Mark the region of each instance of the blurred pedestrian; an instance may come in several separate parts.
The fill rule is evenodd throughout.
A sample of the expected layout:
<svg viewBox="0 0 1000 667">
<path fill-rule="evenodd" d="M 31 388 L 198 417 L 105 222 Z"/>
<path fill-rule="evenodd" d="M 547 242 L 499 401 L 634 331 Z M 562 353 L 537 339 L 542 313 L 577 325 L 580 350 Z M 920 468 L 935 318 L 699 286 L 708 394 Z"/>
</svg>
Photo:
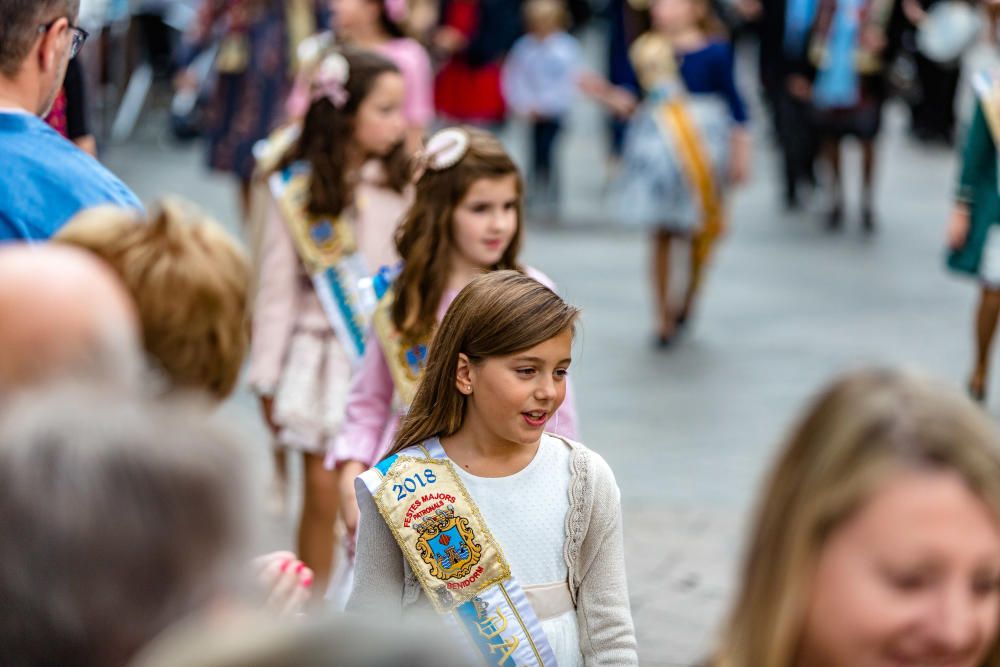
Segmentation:
<svg viewBox="0 0 1000 667">
<path fill-rule="evenodd" d="M 862 153 L 862 184 L 861 219 L 862 229 L 867 233 L 874 233 L 876 225 L 874 206 L 875 201 L 876 140 L 881 127 L 882 106 L 886 95 L 883 56 L 888 44 L 885 30 L 893 5 L 892 0 L 820 0 L 811 52 L 815 73 L 811 94 L 815 113 L 815 125 L 821 138 L 821 155 L 829 170 L 828 187 L 830 206 L 827 215 L 827 228 L 833 232 L 843 226 L 843 188 L 841 180 L 841 144 L 846 137 L 854 137 L 860 142 Z"/>
<path fill-rule="evenodd" d="M 949 249 L 948 266 L 957 272 L 976 276 L 980 283 L 980 298 L 974 321 L 976 342 L 973 369 L 968 382 L 968 391 L 977 401 L 985 401 L 988 385 L 991 351 L 1000 312 L 1000 229 L 1000 193 L 998 189 L 998 138 L 1000 134 L 1000 81 L 980 72 L 975 84 L 979 98 L 965 143 L 958 189 L 947 234 Z"/>
<path fill-rule="evenodd" d="M 199 84 L 196 75 L 188 67 L 200 53 L 217 43 L 218 52 L 214 62 L 215 83 L 201 131 L 208 144 L 208 164 L 211 169 L 234 175 L 239 183 L 242 220 L 249 216 L 251 178 L 255 165 L 253 145 L 264 138 L 279 124 L 295 70 L 297 49 L 300 42 L 316 31 L 319 0 L 202 0 L 195 23 L 187 37 L 187 45 L 175 83 L 181 90 L 196 90 Z"/>
<path fill-rule="evenodd" d="M 0 176 L 0 240 L 45 240 L 79 210 L 106 202 L 141 209 L 140 201 L 123 183 L 94 159 L 63 138 L 39 118 L 48 114 L 63 83 L 68 63 L 78 52 L 88 34 L 75 25 L 78 6 L 76 0 L 44 0 L 29 3 L 18 0 L 0 0 L 0 143 L 3 147 L 4 168 Z"/>
<path fill-rule="evenodd" d="M 587 69 L 583 62 L 583 50 L 577 39 L 566 32 L 569 16 L 563 0 L 528 0 L 524 6 L 524 15 L 528 33 L 515 43 L 503 66 L 502 80 L 505 99 L 512 110 L 528 120 L 531 130 L 531 167 L 527 181 L 530 185 L 528 200 L 531 207 L 550 215 L 557 213 L 559 200 L 559 173 L 556 154 L 559 136 L 577 96 L 578 89 L 605 104 L 620 116 L 627 116 L 634 108 L 634 96 L 624 89 L 617 88 Z"/>
<path fill-rule="evenodd" d="M 315 572 L 318 589 L 323 591 L 331 573 L 338 504 L 333 475 L 322 466 L 324 455 L 341 428 L 352 367 L 364 349 L 369 296 L 359 289 L 382 267 L 399 261 L 391 239 L 409 199 L 410 168 L 404 145 L 407 124 L 403 114 L 404 80 L 393 63 L 371 52 L 351 50 L 327 54 L 317 68 L 311 86 L 311 103 L 298 137 L 269 180 L 273 192 L 265 225 L 254 314 L 249 383 L 260 398 L 261 411 L 275 438 L 278 496 L 284 497 L 285 448 L 303 453 L 305 494 L 298 534 L 298 554 Z"/>
<path fill-rule="evenodd" d="M 994 666 L 1000 664 L 998 629 L 1000 589 L 1000 435 L 988 415 L 952 389 L 913 374 L 870 369 L 844 376 L 827 388 L 798 421 L 769 476 L 759 501 L 733 606 L 708 667 L 793 667 L 803 665 L 850 667 L 880 664 Z"/>
<path fill-rule="evenodd" d="M 809 45 L 819 4 L 818 0 L 764 0 L 762 7 L 760 56 L 759 60 L 760 76 L 766 100 L 770 108 L 774 134 L 781 154 L 783 203 L 788 210 L 798 209 L 802 202 L 802 187 L 814 188 L 816 184 L 815 163 L 818 151 L 818 144 L 813 119 L 810 79 L 813 71 L 809 58 Z"/>
<path fill-rule="evenodd" d="M 440 325 L 412 403 L 385 458 L 356 482 L 361 512 L 355 582 L 348 609 L 384 613 L 431 608 L 449 617 L 448 630 L 459 642 L 483 630 L 484 641 L 464 642 L 476 655 L 488 657 L 504 649 L 516 664 L 603 665 L 638 666 L 623 558 L 620 496 L 612 471 L 600 456 L 580 444 L 544 432 L 548 421 L 565 400 L 575 324 L 580 312 L 538 281 L 517 271 L 505 270 L 479 275 L 459 292 Z M 529 499 L 518 512 L 511 511 L 511 499 Z M 384 480 L 399 479 L 398 494 Z M 408 562 L 417 576 L 406 575 Z"/>
<path fill-rule="evenodd" d="M 404 113 L 409 126 L 407 145 L 413 153 L 422 146 L 425 131 L 430 127 L 434 117 L 433 74 L 430 57 L 424 47 L 416 40 L 408 37 L 404 29 L 409 17 L 408 0 L 330 0 L 334 33 L 338 42 L 345 44 L 376 51 L 396 64 L 403 76 L 405 84 Z"/>
<path fill-rule="evenodd" d="M 385 275 L 386 285 L 373 319 L 373 335 L 366 346 L 364 358 L 349 390 L 344 424 L 327 457 L 327 466 L 336 467 L 343 517 L 352 536 L 357 525 L 357 503 L 354 493 L 354 479 L 383 456 L 393 441 L 401 417 L 408 411 L 423 372 L 428 348 L 448 308 L 461 289 L 481 273 L 498 270 L 521 270 L 549 286 L 553 284 L 543 273 L 520 264 L 518 257 L 523 236 L 522 183 L 518 168 L 496 138 L 482 130 L 448 128 L 432 136 L 421 159 L 423 172 L 416 181 L 415 201 L 406 214 L 396 235 L 397 248 L 403 263 L 397 276 Z M 551 430 L 569 437 L 576 437 L 577 423 L 572 396 L 553 417 Z"/>
<path fill-rule="evenodd" d="M 204 391 L 216 400 L 226 399 L 234 389 L 250 342 L 247 303 L 251 269 L 245 254 L 234 239 L 219 226 L 189 204 L 177 199 L 164 199 L 149 219 L 130 210 L 113 207 L 99 207 L 77 214 L 53 239 L 92 252 L 115 272 L 129 292 L 139 313 L 144 348 L 155 371 L 161 373 L 170 390 Z"/>
<path fill-rule="evenodd" d="M 60 378 L 71 378 L 138 387 L 142 380 L 144 364 L 135 309 L 127 291 L 111 270 L 88 254 L 72 248 L 10 244 L 0 247 L 0 370 L 0 399 L 5 399 L 17 391 Z"/>
<path fill-rule="evenodd" d="M 557 204 L 559 176 L 554 157 L 560 131 L 575 99 L 583 53 L 579 42 L 566 32 L 568 17 L 565 5 L 561 0 L 528 0 L 524 5 L 524 16 L 527 33 L 515 43 L 503 67 L 503 92 L 510 108 L 528 119 L 531 130 L 531 167 L 528 180 L 532 191 L 529 195 L 529 201 L 552 209 Z"/>
<path fill-rule="evenodd" d="M 54 238 L 60 243 L 83 248 L 100 258 L 116 273 L 129 292 L 139 314 L 144 349 L 159 382 L 156 393 L 204 393 L 210 406 L 220 403 L 233 392 L 249 346 L 247 301 L 249 288 L 250 265 L 236 241 L 219 226 L 183 200 L 172 198 L 162 201 L 150 220 L 132 211 L 114 207 L 100 207 L 77 214 Z M 277 551 L 255 558 L 254 567 L 261 589 L 267 593 L 267 607 L 282 613 L 297 613 L 310 597 L 314 574 L 293 552 Z"/>
<path fill-rule="evenodd" d="M 506 53 L 521 33 L 520 0 L 443 0 L 440 26 L 433 37 L 433 47 L 443 60 L 435 81 L 435 103 L 437 111 L 443 122 L 449 124 L 466 124 L 496 130 L 506 121 L 506 107 L 501 84 L 501 66 Z"/>
<path fill-rule="evenodd" d="M 686 324 L 695 305 L 714 244 L 725 231 L 724 195 L 730 184 L 743 184 L 748 176 L 750 143 L 745 102 L 735 82 L 733 48 L 716 35 L 712 16 L 706 0 L 656 0 L 652 6 L 653 30 L 635 42 L 632 53 L 635 67 L 646 93 L 645 102 L 628 127 L 619 196 L 621 222 L 648 228 L 652 236 L 651 282 L 654 296 L 656 341 L 661 348 L 669 345 L 680 327 Z M 691 256 L 683 300 L 678 309 L 670 303 L 671 248 L 678 242 L 689 242 Z"/>
<path fill-rule="evenodd" d="M 975 11 L 962 0 L 902 0 L 903 13 L 911 27 L 918 47 L 914 54 L 920 94 L 911 107 L 911 131 L 917 139 L 927 142 L 938 142 L 949 146 L 953 142 L 956 123 L 956 99 L 961 73 L 961 58 L 966 42 L 958 32 L 962 27 L 946 21 L 940 22 L 941 12 L 948 12 L 952 6 L 964 5 L 970 14 Z M 937 32 L 936 39 L 949 49 L 956 49 L 952 59 L 943 63 L 938 54 L 924 52 L 920 47 L 922 43 L 921 34 L 928 35 L 930 30 Z M 979 23 L 969 24 L 972 29 L 971 35 L 979 31 Z M 947 32 L 953 33 L 955 37 L 943 34 Z"/>
</svg>

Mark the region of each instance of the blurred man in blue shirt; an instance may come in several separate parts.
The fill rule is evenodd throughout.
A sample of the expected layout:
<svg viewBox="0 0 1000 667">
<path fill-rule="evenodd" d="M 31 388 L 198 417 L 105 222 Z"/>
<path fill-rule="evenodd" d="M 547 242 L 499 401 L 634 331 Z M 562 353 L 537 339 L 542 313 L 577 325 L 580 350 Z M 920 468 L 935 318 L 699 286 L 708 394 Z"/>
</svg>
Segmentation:
<svg viewBox="0 0 1000 667">
<path fill-rule="evenodd" d="M 0 242 L 14 240 L 42 241 L 47 239 L 80 210 L 104 203 L 142 209 L 141 203 L 128 187 L 95 160 L 59 135 L 39 118 L 48 112 L 62 83 L 69 60 L 76 55 L 88 34 L 75 26 L 80 0 L 0 0 Z"/>
</svg>

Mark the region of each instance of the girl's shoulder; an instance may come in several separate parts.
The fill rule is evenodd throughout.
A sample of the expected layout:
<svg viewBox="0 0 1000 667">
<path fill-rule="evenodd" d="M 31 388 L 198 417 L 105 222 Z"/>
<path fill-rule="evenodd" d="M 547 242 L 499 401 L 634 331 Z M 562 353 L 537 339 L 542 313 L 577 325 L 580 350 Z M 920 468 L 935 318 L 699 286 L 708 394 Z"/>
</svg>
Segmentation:
<svg viewBox="0 0 1000 667">
<path fill-rule="evenodd" d="M 399 37 L 386 42 L 381 48 L 384 54 L 392 60 L 399 66 L 404 67 L 414 62 L 430 61 L 430 57 L 427 51 L 423 45 L 415 39 L 408 37 Z"/>
<path fill-rule="evenodd" d="M 559 441 L 569 449 L 571 470 L 574 476 L 584 487 L 592 490 L 593 499 L 599 502 L 612 497 L 617 501 L 618 491 L 617 483 L 613 470 L 602 456 L 582 443 L 575 441 L 563 436 L 551 433 L 545 433 L 546 437 Z"/>
</svg>

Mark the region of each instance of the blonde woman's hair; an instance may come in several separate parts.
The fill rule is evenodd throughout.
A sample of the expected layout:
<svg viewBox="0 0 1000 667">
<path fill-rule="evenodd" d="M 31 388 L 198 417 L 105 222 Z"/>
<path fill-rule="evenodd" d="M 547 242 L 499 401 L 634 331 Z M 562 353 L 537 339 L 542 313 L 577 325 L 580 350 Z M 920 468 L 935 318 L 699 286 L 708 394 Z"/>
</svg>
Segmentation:
<svg viewBox="0 0 1000 667">
<path fill-rule="evenodd" d="M 151 360 L 163 371 L 172 387 L 203 390 L 219 399 L 227 397 L 234 389 L 249 342 L 247 307 L 251 267 L 241 247 L 221 227 L 181 200 L 164 200 L 149 221 L 133 210 L 104 206 L 81 212 L 59 231 L 54 240 L 90 250 L 111 266 L 125 284 L 139 311 L 144 346 Z"/>
<path fill-rule="evenodd" d="M 758 507 L 736 600 L 711 667 L 792 667 L 801 640 L 813 573 L 827 537 L 863 505 L 887 478 L 902 468 L 914 467 L 946 470 L 959 475 L 973 492 L 1000 517 L 1000 435 L 987 415 L 959 392 L 918 375 L 895 370 L 867 370 L 849 374 L 836 381 L 819 397 L 793 431 L 769 477 Z M 1000 667 L 1000 652 L 996 640 L 981 667 Z"/>
<path fill-rule="evenodd" d="M 515 271 L 489 272 L 477 278 L 460 292 L 448 310 L 431 344 L 426 367 L 407 415 L 402 422 L 389 455 L 433 437 L 443 437 L 455 433 L 463 423 L 467 397 L 456 389 L 456 378 L 459 354 L 464 353 L 474 365 L 491 358 L 506 356 L 531 348 L 573 328 L 580 311 L 564 301 L 550 289 L 532 278 Z"/>
</svg>

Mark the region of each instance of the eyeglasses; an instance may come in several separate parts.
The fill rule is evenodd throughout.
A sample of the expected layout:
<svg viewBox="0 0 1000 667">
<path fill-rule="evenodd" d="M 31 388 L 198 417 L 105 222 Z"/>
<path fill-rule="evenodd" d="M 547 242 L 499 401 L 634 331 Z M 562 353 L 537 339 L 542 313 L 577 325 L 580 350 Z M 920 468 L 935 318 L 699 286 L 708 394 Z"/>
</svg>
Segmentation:
<svg viewBox="0 0 1000 667">
<path fill-rule="evenodd" d="M 69 26 L 72 36 L 72 41 L 70 51 L 70 57 L 71 59 L 76 57 L 89 36 L 89 33 L 84 29 L 74 26 Z M 63 17 L 59 17 L 46 24 L 39 26 L 39 32 L 47 32 L 58 21 Z"/>
</svg>

